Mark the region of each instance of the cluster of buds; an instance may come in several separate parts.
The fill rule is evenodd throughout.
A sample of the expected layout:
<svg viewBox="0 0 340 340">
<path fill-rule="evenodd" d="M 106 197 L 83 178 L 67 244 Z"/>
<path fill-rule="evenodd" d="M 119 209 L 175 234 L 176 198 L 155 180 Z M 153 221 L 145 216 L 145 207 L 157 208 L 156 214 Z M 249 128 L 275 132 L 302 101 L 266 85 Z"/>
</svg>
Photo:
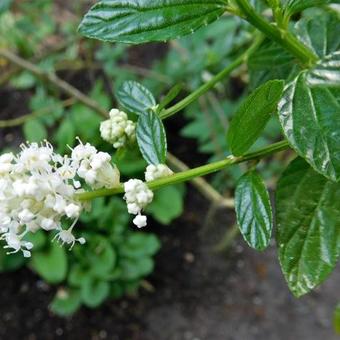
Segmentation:
<svg viewBox="0 0 340 340">
<path fill-rule="evenodd" d="M 126 201 L 129 214 L 138 215 L 134 218 L 133 223 L 139 228 L 146 226 L 147 222 L 147 217 L 141 214 L 142 209 L 146 207 L 152 201 L 153 197 L 153 193 L 147 186 L 144 182 L 138 179 L 131 179 L 124 184 L 125 195 L 124 198 Z"/>
<path fill-rule="evenodd" d="M 162 178 L 169 176 L 173 174 L 172 170 L 168 168 L 165 164 L 160 164 L 156 165 L 150 164 L 152 165 L 148 165 L 145 172 L 145 178 L 146 182 L 149 182 L 157 179 Z"/>
<path fill-rule="evenodd" d="M 129 120 L 126 113 L 117 109 L 112 109 L 110 112 L 110 119 L 106 120 L 101 123 L 100 128 L 101 137 L 106 141 L 112 144 L 114 148 L 120 148 L 126 145 L 126 143 L 130 143 L 134 141 L 136 137 L 136 125 L 133 121 Z"/>
<path fill-rule="evenodd" d="M 55 153 L 52 146 L 47 142 L 40 144 L 35 143 L 22 145 L 21 150 L 17 155 L 7 153 L 0 156 L 0 231 L 1 237 L 6 243 L 5 247 L 11 249 L 10 254 L 22 250 L 24 257 L 30 257 L 33 244 L 25 240 L 26 233 L 34 233 L 40 229 L 48 231 L 53 230 L 57 231 L 55 238 L 72 247 L 76 241 L 82 244 L 86 241 L 83 237 L 76 239 L 72 232 L 84 205 L 75 198 L 77 192 L 81 192 L 81 182 L 82 178 L 91 188 L 114 187 L 119 183 L 119 171 L 110 163 L 111 159 L 110 155 L 97 151 L 93 146 L 80 144 L 72 150 L 71 156 L 62 156 Z M 62 229 L 62 223 L 72 219 L 71 226 L 67 229 Z"/>
</svg>

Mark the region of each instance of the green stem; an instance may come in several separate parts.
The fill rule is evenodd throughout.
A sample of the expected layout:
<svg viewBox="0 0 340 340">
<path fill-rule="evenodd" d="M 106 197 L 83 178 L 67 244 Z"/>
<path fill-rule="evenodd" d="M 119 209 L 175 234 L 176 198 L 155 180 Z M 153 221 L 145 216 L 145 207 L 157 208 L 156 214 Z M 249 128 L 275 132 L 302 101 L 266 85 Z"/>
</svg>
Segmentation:
<svg viewBox="0 0 340 340">
<path fill-rule="evenodd" d="M 282 142 L 275 143 L 263 148 L 240 157 L 230 156 L 220 161 L 215 162 L 198 167 L 185 171 L 180 172 L 170 176 L 146 183 L 151 190 L 156 190 L 165 186 L 176 184 L 183 182 L 218 171 L 226 167 L 252 160 L 260 159 L 272 154 L 289 148 L 289 145 L 287 141 L 280 141 Z M 91 200 L 100 197 L 124 193 L 124 188 L 122 183 L 120 186 L 112 189 L 102 189 L 94 191 L 81 193 L 77 194 L 77 198 L 82 201 Z"/>
<path fill-rule="evenodd" d="M 267 36 L 278 43 L 286 49 L 301 61 L 305 65 L 309 67 L 318 61 L 318 57 L 287 30 L 281 30 L 267 21 L 263 19 L 263 17 L 256 12 L 253 7 L 249 4 L 248 0 L 235 0 L 243 14 L 246 20 Z"/>
<path fill-rule="evenodd" d="M 263 35 L 259 35 L 255 40 L 253 44 L 242 54 L 224 69 L 212 78 L 211 80 L 204 84 L 192 93 L 176 104 L 168 109 L 164 110 L 160 113 L 160 118 L 164 119 L 169 117 L 180 111 L 193 102 L 212 88 L 223 79 L 229 75 L 237 68 L 248 59 L 251 54 L 255 52 L 255 51 L 263 41 Z"/>
</svg>

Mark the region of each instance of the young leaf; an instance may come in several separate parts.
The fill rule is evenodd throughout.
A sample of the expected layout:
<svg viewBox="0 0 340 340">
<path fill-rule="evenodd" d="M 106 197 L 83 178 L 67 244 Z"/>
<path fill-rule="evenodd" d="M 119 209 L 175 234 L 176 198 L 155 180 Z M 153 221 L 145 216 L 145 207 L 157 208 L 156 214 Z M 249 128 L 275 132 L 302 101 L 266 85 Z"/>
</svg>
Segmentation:
<svg viewBox="0 0 340 340">
<path fill-rule="evenodd" d="M 237 184 L 235 194 L 235 207 L 238 225 L 245 240 L 249 245 L 251 247 L 260 251 L 265 249 L 269 244 L 271 237 L 272 229 L 273 225 L 271 204 L 268 192 L 262 179 L 256 171 L 250 171 L 240 178 Z"/>
<path fill-rule="evenodd" d="M 115 0 L 102 0 L 93 6 L 83 19 L 79 27 L 80 33 L 88 37 L 111 42 L 136 43 L 143 43 L 153 41 L 163 41 L 176 38 L 192 33 L 199 28 L 208 24 L 214 21 L 222 15 L 226 9 L 227 0 L 198 0 L 194 1 L 190 0 Z"/>
<path fill-rule="evenodd" d="M 147 162 L 149 164 L 164 164 L 166 159 L 167 147 L 166 135 L 165 130 L 163 124 L 161 120 L 156 113 L 151 111 L 147 113 L 140 115 L 137 123 L 137 127 L 136 132 L 138 145 L 143 157 Z"/>
<path fill-rule="evenodd" d="M 279 181 L 276 196 L 277 218 L 277 239 L 280 264 L 289 287 L 295 296 L 300 296 L 305 294 L 324 281 L 333 270 L 340 255 L 340 184 L 328 180 L 316 172 L 301 158 L 297 158 L 287 168 Z"/>
<path fill-rule="evenodd" d="M 298 37 L 317 53 L 321 59 L 312 69 L 300 72 L 286 87 L 278 107 L 279 117 L 284 133 L 291 145 L 301 157 L 305 158 L 315 170 L 332 180 L 338 181 L 340 177 L 340 76 L 339 68 L 340 64 L 339 52 L 340 40 L 338 32 L 340 28 L 340 22 L 333 16 L 317 16 L 311 20 L 302 20 L 297 27 Z"/>
<path fill-rule="evenodd" d="M 76 312 L 81 305 L 81 301 L 80 294 L 79 290 L 71 289 L 73 290 L 70 289 L 66 290 L 59 290 L 52 301 L 50 307 L 51 311 L 57 315 L 65 317 L 69 316 Z"/>
<path fill-rule="evenodd" d="M 124 108 L 133 113 L 138 114 L 142 114 L 147 112 L 150 110 L 154 110 L 156 106 L 156 102 L 153 95 L 149 90 L 139 83 L 134 81 L 127 81 L 122 84 L 121 88 L 117 91 L 116 96 L 119 102 Z"/>
<path fill-rule="evenodd" d="M 157 110 L 157 112 L 159 112 L 163 109 L 169 104 L 176 98 L 183 88 L 183 84 L 178 84 L 174 86 L 173 86 L 159 104 Z"/>
<path fill-rule="evenodd" d="M 281 97 L 283 90 L 284 82 L 280 80 L 271 80 L 266 83 L 255 90 L 252 94 L 248 96 L 238 109 L 231 122 L 227 137 L 230 148 L 233 154 L 237 156 L 244 154 L 254 143 L 262 133 L 271 116 L 276 110 L 277 105 Z"/>
</svg>

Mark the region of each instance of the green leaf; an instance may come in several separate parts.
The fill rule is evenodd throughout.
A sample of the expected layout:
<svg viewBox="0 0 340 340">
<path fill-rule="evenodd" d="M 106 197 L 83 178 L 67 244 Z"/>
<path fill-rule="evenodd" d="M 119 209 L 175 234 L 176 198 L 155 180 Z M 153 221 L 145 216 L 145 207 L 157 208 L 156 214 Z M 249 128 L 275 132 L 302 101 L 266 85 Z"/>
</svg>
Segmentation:
<svg viewBox="0 0 340 340">
<path fill-rule="evenodd" d="M 338 304 L 335 309 L 333 319 L 333 323 L 335 332 L 340 335 L 340 304 Z"/>
<path fill-rule="evenodd" d="M 119 248 L 119 255 L 122 257 L 131 259 L 154 255 L 160 248 L 160 241 L 155 235 L 151 234 L 147 234 L 140 232 L 135 232 L 129 236 L 126 241 L 121 244 Z"/>
<path fill-rule="evenodd" d="M 268 247 L 271 237 L 272 229 L 273 225 L 271 204 L 268 192 L 262 179 L 256 171 L 250 171 L 244 175 L 238 180 L 235 193 L 235 208 L 238 224 L 241 232 L 246 242 L 253 248 L 261 251 Z"/>
<path fill-rule="evenodd" d="M 305 294 L 324 281 L 333 270 L 340 255 L 340 184 L 328 180 L 316 172 L 302 158 L 297 158 L 287 168 L 279 181 L 276 196 L 277 218 L 277 239 L 280 264 L 289 287 L 295 296 L 300 296 Z"/>
<path fill-rule="evenodd" d="M 286 15 L 290 16 L 303 11 L 304 10 L 311 7 L 317 7 L 331 3 L 337 3 L 337 1 L 327 0 L 283 0 L 284 6 L 284 8 Z"/>
<path fill-rule="evenodd" d="M 237 111 L 232 119 L 228 133 L 228 142 L 232 153 L 237 156 L 244 154 L 255 142 L 259 138 L 271 116 L 271 114 L 275 112 L 283 91 L 284 82 L 280 80 L 271 80 L 258 88 L 246 98 Z"/>
<path fill-rule="evenodd" d="M 24 134 L 27 141 L 32 142 L 40 142 L 47 138 L 47 132 L 45 127 L 38 119 L 37 119 L 26 121 L 23 127 Z"/>
<path fill-rule="evenodd" d="M 318 15 L 309 20 L 302 20 L 298 23 L 296 31 L 299 39 L 311 48 L 321 59 L 313 68 L 300 72 L 286 87 L 278 107 L 280 121 L 284 132 L 289 142 L 299 155 L 307 160 L 314 169 L 330 179 L 337 181 L 340 177 L 340 136 L 339 132 L 340 126 L 340 60 L 339 56 L 340 38 L 337 33 L 340 29 L 340 24 L 337 16 L 325 15 Z"/>
<path fill-rule="evenodd" d="M 81 299 L 79 290 L 71 289 L 60 289 L 55 296 L 50 305 L 50 308 L 53 313 L 59 316 L 65 317 L 69 316 L 73 314 L 78 310 L 81 305 Z"/>
<path fill-rule="evenodd" d="M 226 9 L 227 0 L 162 0 L 117 0 L 115 1 L 105 0 L 99 2 L 93 6 L 83 19 L 79 27 L 80 33 L 88 37 L 111 42 L 136 43 L 143 43 L 153 41 L 164 41 L 192 33 L 201 27 L 207 25 L 220 17 Z"/>
<path fill-rule="evenodd" d="M 167 147 L 166 135 L 165 130 L 163 124 L 161 120 L 156 113 L 151 111 L 140 116 L 137 123 L 137 127 L 136 132 L 138 145 L 143 157 L 148 164 L 164 164 L 166 159 Z"/>
<path fill-rule="evenodd" d="M 170 224 L 172 220 L 178 217 L 182 214 L 183 210 L 183 190 L 176 186 L 168 186 L 156 191 L 155 196 L 151 204 L 147 207 L 146 212 L 151 214 L 157 221 L 165 225 Z"/>
<path fill-rule="evenodd" d="M 248 59 L 248 64 L 250 79 L 250 88 L 254 89 L 255 88 L 269 80 L 278 79 L 286 79 L 296 72 L 297 67 L 294 63 L 294 57 L 282 47 L 276 43 L 268 39 L 267 38 L 261 45 Z"/>
<path fill-rule="evenodd" d="M 25 265 L 27 262 L 26 258 L 23 257 L 21 253 L 7 254 L 7 250 L 3 248 L 4 244 L 1 244 L 0 253 L 0 272 L 8 272 L 15 271 Z"/>
<path fill-rule="evenodd" d="M 121 261 L 121 267 L 123 271 L 122 274 L 122 279 L 125 280 L 129 281 L 137 279 L 152 273 L 152 272 L 154 268 L 154 263 L 152 259 L 148 257 L 141 257 L 139 258 L 132 258 L 134 259 L 127 258 L 123 258 Z"/>
<path fill-rule="evenodd" d="M 177 97 L 183 88 L 183 84 L 178 84 L 174 86 L 173 86 L 161 101 L 158 106 L 157 108 L 157 112 L 160 112 Z"/>
<path fill-rule="evenodd" d="M 149 90 L 139 83 L 134 81 L 127 81 L 122 84 L 121 88 L 117 91 L 116 96 L 119 102 L 124 108 L 133 113 L 138 114 L 144 114 L 150 110 L 154 110 L 156 106 L 156 102 L 153 95 Z"/>
<path fill-rule="evenodd" d="M 67 259 L 64 248 L 59 246 L 57 243 L 51 243 L 49 249 L 45 251 L 41 251 L 34 253 L 31 259 L 30 264 L 33 270 L 37 272 L 43 279 L 49 283 L 54 284 L 62 282 L 65 279 L 67 271 Z"/>
<path fill-rule="evenodd" d="M 68 280 L 69 285 L 76 287 L 80 287 L 85 278 L 89 275 L 88 272 L 88 271 L 81 267 L 82 266 L 78 263 L 74 263 L 69 271 Z"/>
<path fill-rule="evenodd" d="M 86 277 L 86 279 L 82 282 L 81 291 L 81 297 L 82 301 L 87 307 L 94 308 L 100 305 L 109 296 L 110 292 L 110 286 L 108 282 L 104 281 L 99 281 L 90 277 Z"/>
<path fill-rule="evenodd" d="M 61 153 L 65 153 L 68 149 L 68 147 L 73 147 L 75 142 L 76 133 L 75 128 L 72 121 L 69 116 L 68 116 L 63 119 L 63 120 L 59 126 L 59 127 L 55 135 L 55 141 L 57 142 L 58 146 L 58 152 Z"/>
<path fill-rule="evenodd" d="M 281 101 L 279 104 L 279 118 L 285 134 L 289 142 L 299 155 L 306 159 L 314 169 L 330 179 L 337 181 L 340 177 L 340 95 L 340 90 L 332 90 L 326 87 L 310 87 L 306 81 L 307 73 L 303 71 L 295 80 L 288 84 L 285 90 Z"/>
</svg>

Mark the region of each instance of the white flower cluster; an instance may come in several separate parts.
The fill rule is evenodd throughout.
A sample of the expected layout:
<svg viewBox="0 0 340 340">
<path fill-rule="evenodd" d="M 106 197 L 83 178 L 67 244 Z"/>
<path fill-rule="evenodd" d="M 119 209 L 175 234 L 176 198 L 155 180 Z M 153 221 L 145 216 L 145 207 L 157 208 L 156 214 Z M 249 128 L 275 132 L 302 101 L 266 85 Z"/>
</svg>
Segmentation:
<svg viewBox="0 0 340 340">
<path fill-rule="evenodd" d="M 0 156 L 0 229 L 1 239 L 5 240 L 7 244 L 4 248 L 9 248 L 12 254 L 22 250 L 24 257 L 29 257 L 33 244 L 25 240 L 25 235 L 30 232 L 34 233 L 40 229 L 48 231 L 53 230 L 59 231 L 55 237 L 63 243 L 69 244 L 72 248 L 76 241 L 82 244 L 86 241 L 83 237 L 76 239 L 72 232 L 74 226 L 84 206 L 74 196 L 81 186 L 80 179 L 84 179 L 87 184 L 94 188 L 114 186 L 119 183 L 119 171 L 110 164 L 111 159 L 109 155 L 97 151 L 93 146 L 80 144 L 72 150 L 71 158 L 54 153 L 53 148 L 49 143 L 40 144 L 34 143 L 21 146 L 21 152 L 17 155 L 7 153 Z M 62 221 L 70 218 L 73 222 L 67 230 L 62 229 Z"/>
<path fill-rule="evenodd" d="M 124 188 L 125 194 L 124 198 L 126 201 L 129 214 L 138 215 L 133 219 L 133 223 L 139 228 L 145 227 L 147 223 L 147 217 L 141 214 L 141 212 L 146 206 L 152 202 L 154 194 L 148 187 L 146 183 L 138 179 L 130 179 L 128 182 L 124 183 Z M 146 182 L 171 175 L 174 173 L 164 164 L 160 164 L 158 165 L 149 165 L 146 169 L 145 176 Z"/>
<path fill-rule="evenodd" d="M 134 218 L 133 223 L 139 228 L 146 226 L 147 218 L 141 214 L 142 209 L 146 207 L 152 201 L 153 197 L 153 193 L 147 186 L 143 181 L 136 179 L 130 179 L 128 182 L 124 183 L 125 194 L 124 198 L 126 201 L 129 214 L 138 215 Z"/>
<path fill-rule="evenodd" d="M 136 128 L 136 124 L 132 121 L 127 119 L 129 118 L 126 113 L 117 109 L 112 109 L 110 112 L 110 119 L 106 120 L 101 123 L 100 128 L 101 137 L 106 141 L 112 144 L 114 148 L 119 148 L 124 146 L 128 142 L 133 142 L 136 137 L 135 132 Z"/>
<path fill-rule="evenodd" d="M 146 182 L 148 182 L 161 178 L 169 176 L 173 174 L 172 170 L 170 169 L 164 164 L 152 165 L 152 164 L 147 166 L 145 174 L 145 178 Z"/>
</svg>

